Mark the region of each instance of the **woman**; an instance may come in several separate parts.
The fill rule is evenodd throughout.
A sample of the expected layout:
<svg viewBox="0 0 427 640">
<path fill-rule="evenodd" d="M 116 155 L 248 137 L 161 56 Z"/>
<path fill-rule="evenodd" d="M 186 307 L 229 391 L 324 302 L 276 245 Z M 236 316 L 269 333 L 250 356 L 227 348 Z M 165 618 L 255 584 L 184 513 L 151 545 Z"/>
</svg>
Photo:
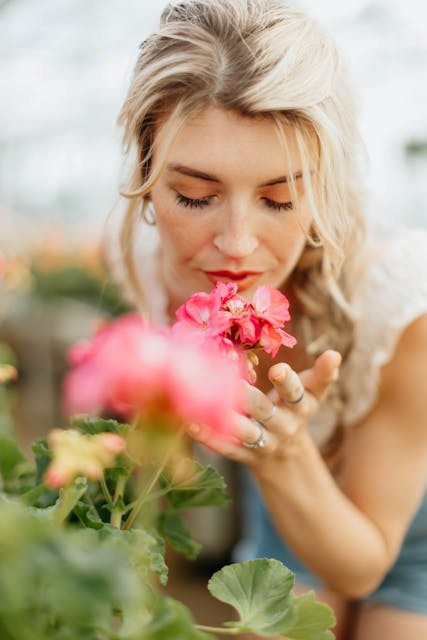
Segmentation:
<svg viewBox="0 0 427 640">
<path fill-rule="evenodd" d="M 316 585 L 317 597 L 333 605 L 338 618 L 337 637 L 355 640 L 424 640 L 427 636 L 427 446 L 425 370 L 427 359 L 427 288 L 424 276 L 427 233 L 366 227 L 354 109 L 339 55 L 329 35 L 301 12 L 285 6 L 280 0 L 188 0 L 165 8 L 159 29 L 142 44 L 132 83 L 120 116 L 128 150 L 134 154 L 133 172 L 123 194 L 128 201 L 121 230 L 121 252 L 113 265 L 135 300 L 158 321 L 172 322 L 176 308 L 194 291 L 210 291 L 217 281 L 236 282 L 241 295 L 249 298 L 260 283 L 280 288 L 291 301 L 292 324 L 286 328 L 300 340 L 294 350 L 281 350 L 274 362 L 261 360 L 257 385 L 247 389 L 247 416 L 236 416 L 236 440 L 231 444 L 206 442 L 215 452 L 248 466 L 259 490 L 249 488 L 247 533 L 239 549 L 240 559 L 258 555 L 277 556 L 295 572 L 298 589 Z M 201 425 L 192 427 L 192 435 L 202 442 L 207 441 Z"/>
</svg>

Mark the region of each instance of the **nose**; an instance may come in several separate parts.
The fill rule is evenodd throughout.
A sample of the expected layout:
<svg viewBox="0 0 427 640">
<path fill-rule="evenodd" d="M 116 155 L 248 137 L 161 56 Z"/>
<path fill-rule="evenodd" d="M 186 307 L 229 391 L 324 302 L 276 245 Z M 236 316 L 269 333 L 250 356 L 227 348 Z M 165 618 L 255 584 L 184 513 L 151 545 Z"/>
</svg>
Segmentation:
<svg viewBox="0 0 427 640">
<path fill-rule="evenodd" d="M 256 231 L 248 213 L 238 214 L 240 213 L 233 213 L 229 215 L 225 215 L 221 228 L 217 231 L 213 241 L 215 247 L 225 256 L 229 258 L 240 259 L 246 258 L 252 254 L 258 246 L 258 240 Z"/>
</svg>

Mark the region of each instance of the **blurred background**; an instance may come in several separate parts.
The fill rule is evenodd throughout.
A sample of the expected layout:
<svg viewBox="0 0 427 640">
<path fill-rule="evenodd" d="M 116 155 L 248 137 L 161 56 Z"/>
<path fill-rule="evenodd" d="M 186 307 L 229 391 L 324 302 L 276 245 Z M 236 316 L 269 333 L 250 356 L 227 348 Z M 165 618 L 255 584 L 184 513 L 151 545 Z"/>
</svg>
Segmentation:
<svg viewBox="0 0 427 640">
<path fill-rule="evenodd" d="M 12 348 L 13 353 L 3 346 L 3 359 L 18 360 L 20 379 L 9 398 L 8 413 L 1 418 L 4 430 L 14 421 L 24 444 L 61 423 L 60 382 L 66 367 L 66 351 L 71 342 L 90 335 L 100 318 L 119 314 L 126 308 L 105 274 L 98 252 L 107 215 L 116 202 L 121 172 L 120 133 L 116 126 L 116 117 L 126 91 L 139 43 L 154 29 L 164 3 L 141 0 L 0 0 L 0 272 L 3 288 L 0 303 L 0 340 Z M 427 6 L 424 0 L 303 0 L 294 3 L 307 9 L 332 31 L 346 58 L 361 110 L 361 128 L 370 161 L 367 182 L 371 198 L 370 208 L 372 215 L 413 226 L 427 226 Z M 222 523 L 223 543 L 216 542 L 216 552 L 225 552 L 233 535 L 233 526 Z"/>
</svg>

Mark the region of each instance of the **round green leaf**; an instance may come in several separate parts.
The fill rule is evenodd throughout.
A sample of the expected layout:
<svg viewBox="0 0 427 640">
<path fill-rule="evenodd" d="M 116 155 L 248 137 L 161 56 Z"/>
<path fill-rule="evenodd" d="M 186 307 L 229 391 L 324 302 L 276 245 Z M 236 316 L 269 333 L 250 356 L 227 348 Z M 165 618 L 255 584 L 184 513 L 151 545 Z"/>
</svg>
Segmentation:
<svg viewBox="0 0 427 640">
<path fill-rule="evenodd" d="M 243 632 L 251 631 L 263 636 L 269 636 L 281 634 L 284 629 L 291 628 L 296 618 L 292 606 L 293 594 L 291 590 L 294 582 L 294 574 L 276 559 L 257 559 L 224 567 L 213 575 L 208 584 L 208 588 L 211 594 L 221 601 L 230 605 L 236 609 L 240 616 L 239 622 L 225 623 L 229 626 L 237 627 Z"/>
</svg>

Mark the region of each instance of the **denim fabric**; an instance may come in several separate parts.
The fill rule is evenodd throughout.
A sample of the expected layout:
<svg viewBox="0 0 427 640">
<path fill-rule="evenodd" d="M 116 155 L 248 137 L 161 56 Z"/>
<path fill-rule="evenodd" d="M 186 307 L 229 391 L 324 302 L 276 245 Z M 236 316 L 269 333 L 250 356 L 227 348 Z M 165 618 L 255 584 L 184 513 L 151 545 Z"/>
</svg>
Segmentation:
<svg viewBox="0 0 427 640">
<path fill-rule="evenodd" d="M 393 607 L 427 615 L 427 493 L 407 533 L 398 559 L 377 589 L 362 600 L 367 603 L 382 603 Z M 243 471 L 243 521 L 244 525 L 243 536 L 234 553 L 235 562 L 262 557 L 276 558 L 283 562 L 295 575 L 296 582 L 316 589 L 322 586 L 322 582 L 300 561 L 295 556 L 279 536 L 264 506 L 258 488 L 248 472 Z"/>
</svg>

